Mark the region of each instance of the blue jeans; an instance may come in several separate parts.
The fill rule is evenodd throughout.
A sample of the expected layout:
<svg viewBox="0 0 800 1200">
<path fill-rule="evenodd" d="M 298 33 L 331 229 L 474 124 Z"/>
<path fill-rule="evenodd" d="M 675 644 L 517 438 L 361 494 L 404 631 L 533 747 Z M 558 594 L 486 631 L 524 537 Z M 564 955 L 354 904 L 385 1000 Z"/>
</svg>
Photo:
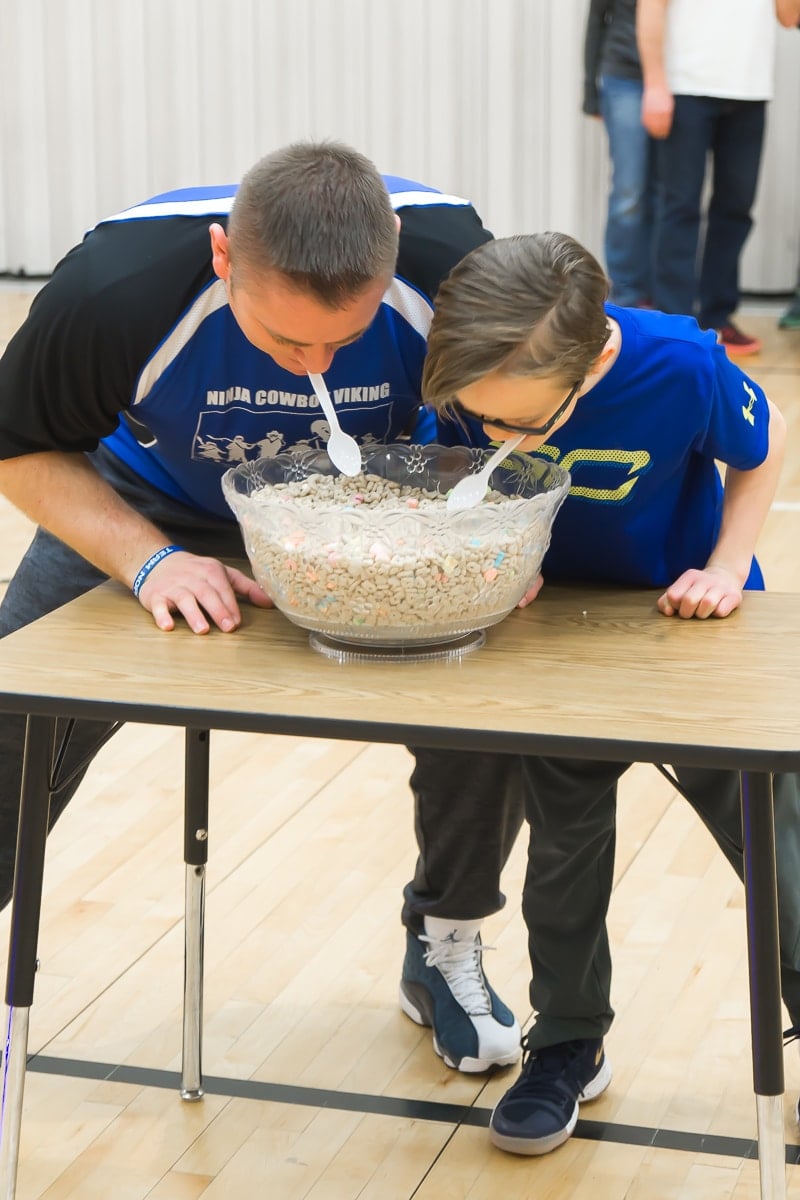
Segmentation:
<svg viewBox="0 0 800 1200">
<path fill-rule="evenodd" d="M 703 328 L 719 328 L 728 322 L 739 304 L 739 263 L 741 252 L 752 225 L 751 212 L 756 193 L 765 126 L 766 102 L 677 95 L 671 133 L 657 148 L 659 203 L 656 223 L 654 297 L 656 307 L 666 312 L 695 315 Z M 701 199 L 708 155 L 712 158 L 711 196 L 705 218 L 705 236 L 700 247 L 702 222 Z"/>
<path fill-rule="evenodd" d="M 612 284 L 611 299 L 621 306 L 636 306 L 652 297 L 652 265 L 655 183 L 654 143 L 641 124 L 642 84 L 637 81 L 604 74 L 600 77 L 600 111 L 607 132 L 612 170 L 605 235 L 605 251 L 606 267 Z"/>
</svg>

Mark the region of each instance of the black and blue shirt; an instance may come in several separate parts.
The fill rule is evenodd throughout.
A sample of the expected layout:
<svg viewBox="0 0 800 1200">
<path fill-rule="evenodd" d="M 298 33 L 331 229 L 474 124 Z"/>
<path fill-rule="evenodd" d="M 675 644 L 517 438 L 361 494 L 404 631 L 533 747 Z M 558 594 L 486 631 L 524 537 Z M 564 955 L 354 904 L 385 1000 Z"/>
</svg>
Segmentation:
<svg viewBox="0 0 800 1200">
<path fill-rule="evenodd" d="M 220 478 L 229 465 L 303 445 L 322 447 L 329 433 L 309 381 L 278 366 L 271 357 L 247 341 L 228 306 L 224 284 L 213 272 L 208 228 L 212 221 L 226 222 L 236 190 L 234 186 L 186 189 L 163 194 L 100 222 L 59 264 L 0 362 L 0 458 L 47 450 L 90 451 L 101 441 L 152 486 L 195 508 L 233 519 L 220 489 Z M 401 224 L 397 270 L 369 330 L 355 343 L 338 350 L 325 378 L 344 428 L 363 444 L 389 442 L 411 432 L 421 403 L 421 376 L 434 295 L 442 279 L 469 250 L 491 237 L 468 201 L 399 177 L 384 177 Z"/>
</svg>

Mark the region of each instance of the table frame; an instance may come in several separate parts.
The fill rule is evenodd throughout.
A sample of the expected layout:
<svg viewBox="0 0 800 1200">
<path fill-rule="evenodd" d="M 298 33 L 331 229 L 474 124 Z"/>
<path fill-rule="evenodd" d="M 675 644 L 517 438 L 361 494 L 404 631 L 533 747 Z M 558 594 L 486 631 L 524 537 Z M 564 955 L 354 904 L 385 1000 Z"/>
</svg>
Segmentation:
<svg viewBox="0 0 800 1200">
<path fill-rule="evenodd" d="M 207 854 L 210 728 L 224 728 L 461 748 L 696 765 L 737 766 L 740 771 L 752 1042 L 762 1200 L 784 1200 L 786 1194 L 783 1119 L 784 1088 L 774 824 L 771 765 L 782 770 L 800 769 L 800 732 L 789 737 L 760 735 L 744 748 L 730 738 L 726 744 L 679 742 L 674 732 L 656 743 L 636 738 L 558 734 L 540 715 L 526 733 L 496 725 L 477 735 L 466 715 L 449 725 L 426 726 L 401 718 L 385 722 L 329 714 L 331 696 L 328 690 L 302 714 L 226 707 L 219 702 L 193 707 L 135 700 L 93 680 L 66 687 L 57 667 L 43 668 L 41 686 L 34 688 L 27 652 L 38 631 L 48 653 L 47 635 L 61 646 L 74 613 L 81 622 L 97 610 L 115 621 L 131 614 L 110 584 L 85 597 L 7 639 L 0 648 L 0 709 L 28 713 L 6 989 L 8 1016 L 3 1046 L 0 1122 L 0 1200 L 15 1200 L 30 1010 L 33 997 L 44 864 L 56 721 L 59 716 L 102 716 L 176 725 L 185 727 L 184 842 L 186 909 L 182 1072 L 180 1094 L 188 1102 L 202 1098 L 203 942 Z M 600 629 L 610 621 L 609 647 L 613 649 L 615 621 L 659 622 L 650 596 L 569 590 L 537 603 L 550 631 L 563 627 L 558 605 L 567 605 L 563 623 L 568 628 L 597 610 Z M 305 634 L 271 613 L 272 632 L 293 644 L 285 659 L 313 680 L 324 669 L 306 643 Z M 800 666 L 800 619 L 796 597 L 782 597 L 777 604 L 797 621 L 781 632 L 772 663 L 783 663 L 787 673 Z M 343 672 L 342 688 L 381 687 L 372 664 L 355 664 Z M 198 639 L 170 635 L 167 668 L 184 669 Z M 14 660 L 25 661 L 25 691 L 16 684 L 2 692 L 6 643 Z M 468 665 L 473 679 L 490 673 L 492 656 L 480 651 Z M 215 676 L 205 663 L 193 673 L 198 690 L 206 696 Z M 497 640 L 502 657 L 505 641 L 518 650 L 520 630 L 498 627 Z M 755 665 L 756 631 L 744 628 L 744 646 Z M 226 656 L 237 640 L 219 636 L 214 658 Z M 662 621 L 670 639 L 679 626 L 700 624 Z M 326 684 L 342 668 L 326 662 Z M 435 664 L 425 664 L 426 678 L 437 678 Z M 755 608 L 776 600 L 754 597 Z M 418 669 L 401 663 L 401 672 Z M 686 655 L 683 665 L 698 665 Z"/>
</svg>

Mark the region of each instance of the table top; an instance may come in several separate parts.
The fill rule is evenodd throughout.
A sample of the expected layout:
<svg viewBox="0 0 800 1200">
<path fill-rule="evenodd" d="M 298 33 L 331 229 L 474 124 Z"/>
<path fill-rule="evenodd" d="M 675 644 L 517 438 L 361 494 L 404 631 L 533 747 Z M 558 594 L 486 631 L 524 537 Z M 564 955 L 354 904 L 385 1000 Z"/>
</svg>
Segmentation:
<svg viewBox="0 0 800 1200">
<path fill-rule="evenodd" d="M 149 614 L 119 585 L 109 582 L 0 642 L 0 710 L 55 715 L 105 717 L 151 723 L 449 747 L 770 770 L 800 770 L 800 599 L 794 594 L 748 593 L 742 608 L 726 620 L 686 621 L 657 614 L 655 592 L 546 586 L 537 601 L 488 630 L 485 646 L 454 661 L 339 663 L 310 648 L 307 634 L 278 612 L 243 606 L 243 626 L 234 634 L 194 635 L 182 624 L 168 635 L 156 629 Z"/>
</svg>

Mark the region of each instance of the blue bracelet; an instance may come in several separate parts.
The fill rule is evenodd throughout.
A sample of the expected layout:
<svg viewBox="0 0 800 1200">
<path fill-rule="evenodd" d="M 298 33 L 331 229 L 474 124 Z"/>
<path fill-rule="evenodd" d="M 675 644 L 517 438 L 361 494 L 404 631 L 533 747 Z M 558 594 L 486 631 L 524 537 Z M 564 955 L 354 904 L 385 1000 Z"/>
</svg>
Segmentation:
<svg viewBox="0 0 800 1200">
<path fill-rule="evenodd" d="M 134 597 L 138 598 L 142 586 L 154 567 L 162 560 L 173 553 L 178 552 L 183 552 L 184 548 L 178 545 L 167 545 L 152 555 L 142 566 L 139 570 L 132 584 L 132 590 Z"/>
</svg>

